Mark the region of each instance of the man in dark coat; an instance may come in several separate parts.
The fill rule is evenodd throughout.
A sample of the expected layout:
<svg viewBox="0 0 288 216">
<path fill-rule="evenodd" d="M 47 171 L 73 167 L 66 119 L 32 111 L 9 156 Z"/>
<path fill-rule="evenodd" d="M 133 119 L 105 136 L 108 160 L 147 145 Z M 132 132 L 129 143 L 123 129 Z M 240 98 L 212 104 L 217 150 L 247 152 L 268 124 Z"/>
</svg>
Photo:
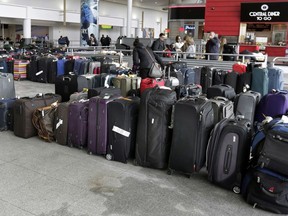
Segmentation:
<svg viewBox="0 0 288 216">
<path fill-rule="evenodd" d="M 220 42 L 218 38 L 214 32 L 210 32 L 209 37 L 209 39 L 206 44 L 206 53 L 214 53 L 219 54 L 220 46 Z M 219 56 L 220 55 L 209 55 L 209 59 L 212 60 L 218 60 Z M 208 59 L 208 55 L 205 55 L 205 59 Z"/>
<path fill-rule="evenodd" d="M 150 47 L 145 47 L 141 42 L 140 44 L 139 39 L 135 39 L 134 43 L 133 56 L 133 65 L 135 66 L 139 66 L 140 73 L 140 77 L 143 79 L 147 78 L 149 73 L 149 71 L 152 66 L 153 62 L 157 62 L 158 63 L 164 68 L 163 62 L 162 61 L 160 57 L 154 53 L 153 52 Z"/>
<path fill-rule="evenodd" d="M 166 49 L 164 41 L 165 39 L 165 35 L 164 33 L 160 33 L 159 38 L 153 42 L 152 47 L 151 47 L 153 51 L 164 51 Z M 163 53 L 157 53 L 157 55 L 162 56 L 163 56 Z"/>
</svg>

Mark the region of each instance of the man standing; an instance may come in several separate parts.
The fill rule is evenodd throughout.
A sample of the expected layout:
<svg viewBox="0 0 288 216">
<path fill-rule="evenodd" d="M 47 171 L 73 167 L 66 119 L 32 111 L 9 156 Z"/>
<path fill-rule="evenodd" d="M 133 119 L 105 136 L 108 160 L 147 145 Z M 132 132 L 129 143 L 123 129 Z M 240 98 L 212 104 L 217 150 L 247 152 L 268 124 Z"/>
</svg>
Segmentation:
<svg viewBox="0 0 288 216">
<path fill-rule="evenodd" d="M 210 32 L 209 37 L 209 39 L 206 44 L 206 53 L 214 53 L 219 54 L 220 44 L 219 40 L 215 33 L 216 32 Z M 209 55 L 209 59 L 212 60 L 218 60 L 219 56 L 220 55 Z M 208 55 L 205 55 L 205 59 L 208 59 Z"/>
<path fill-rule="evenodd" d="M 152 47 L 151 47 L 153 51 L 163 51 L 165 50 L 165 46 L 164 42 L 165 38 L 165 34 L 164 33 L 160 33 L 159 38 L 153 42 Z M 157 55 L 162 56 L 164 55 L 161 53 L 157 53 Z"/>
<path fill-rule="evenodd" d="M 106 46 L 105 42 L 105 38 L 103 33 L 102 36 L 100 40 L 101 46 Z"/>
</svg>

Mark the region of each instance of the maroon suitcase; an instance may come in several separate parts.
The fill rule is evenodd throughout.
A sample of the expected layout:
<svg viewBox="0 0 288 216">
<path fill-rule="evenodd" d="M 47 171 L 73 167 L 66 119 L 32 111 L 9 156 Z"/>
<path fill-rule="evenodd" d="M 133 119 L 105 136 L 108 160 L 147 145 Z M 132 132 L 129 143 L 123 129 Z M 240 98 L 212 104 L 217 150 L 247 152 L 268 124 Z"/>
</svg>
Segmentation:
<svg viewBox="0 0 288 216">
<path fill-rule="evenodd" d="M 87 136 L 88 116 L 88 109 L 89 101 L 87 100 L 81 100 L 76 102 L 72 102 L 69 106 L 68 111 L 69 109 L 68 120 L 68 146 L 74 147 L 81 148 L 85 147 L 87 144 Z"/>
<path fill-rule="evenodd" d="M 119 98 L 119 94 L 114 96 L 106 96 L 102 97 L 98 96 L 90 98 L 89 103 L 89 111 L 88 132 L 88 153 L 91 154 L 105 155 L 107 150 L 107 139 L 108 135 L 107 130 L 107 106 L 109 102 L 117 98 Z"/>
</svg>

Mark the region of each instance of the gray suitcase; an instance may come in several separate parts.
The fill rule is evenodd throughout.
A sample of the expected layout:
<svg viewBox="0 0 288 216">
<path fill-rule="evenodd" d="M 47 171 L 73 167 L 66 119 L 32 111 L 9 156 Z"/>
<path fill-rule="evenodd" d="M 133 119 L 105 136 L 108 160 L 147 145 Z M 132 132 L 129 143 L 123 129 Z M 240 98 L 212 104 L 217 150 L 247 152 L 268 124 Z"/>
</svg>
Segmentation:
<svg viewBox="0 0 288 216">
<path fill-rule="evenodd" d="M 13 74 L 4 73 L 0 73 L 0 99 L 4 99 L 15 98 L 15 90 Z"/>
<path fill-rule="evenodd" d="M 216 97 L 212 99 L 209 100 L 212 102 L 212 106 L 214 113 L 214 124 L 215 124 L 221 121 L 222 119 L 227 118 L 232 118 L 232 120 L 235 116 L 234 115 L 234 106 L 233 102 L 224 97 Z"/>
</svg>

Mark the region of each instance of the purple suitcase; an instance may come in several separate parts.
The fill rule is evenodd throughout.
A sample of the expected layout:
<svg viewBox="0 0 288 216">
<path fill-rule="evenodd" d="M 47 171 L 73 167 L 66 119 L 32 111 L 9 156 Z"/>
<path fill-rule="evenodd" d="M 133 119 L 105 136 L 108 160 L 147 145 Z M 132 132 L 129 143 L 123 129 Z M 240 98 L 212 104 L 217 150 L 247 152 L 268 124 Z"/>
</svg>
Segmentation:
<svg viewBox="0 0 288 216">
<path fill-rule="evenodd" d="M 81 148 L 85 147 L 87 144 L 87 136 L 88 116 L 88 111 L 89 101 L 87 100 L 81 100 L 83 101 L 72 102 L 69 106 L 68 111 L 69 109 L 68 120 L 68 146 L 74 147 Z"/>
<path fill-rule="evenodd" d="M 108 125 L 107 120 L 107 106 L 109 102 L 115 99 L 121 97 L 118 95 L 114 95 L 116 96 L 106 96 L 102 97 L 98 96 L 90 98 L 89 103 L 89 111 L 88 132 L 88 153 L 91 154 L 105 155 L 107 150 L 107 139 L 108 135 L 107 130 Z"/>
<path fill-rule="evenodd" d="M 265 118 L 264 116 L 276 117 L 276 116 L 285 114 L 288 110 L 288 91 L 283 90 L 281 91 L 276 91 L 269 93 L 262 98 L 259 103 L 257 107 L 255 117 L 255 121 L 260 122 L 262 122 Z"/>
</svg>

